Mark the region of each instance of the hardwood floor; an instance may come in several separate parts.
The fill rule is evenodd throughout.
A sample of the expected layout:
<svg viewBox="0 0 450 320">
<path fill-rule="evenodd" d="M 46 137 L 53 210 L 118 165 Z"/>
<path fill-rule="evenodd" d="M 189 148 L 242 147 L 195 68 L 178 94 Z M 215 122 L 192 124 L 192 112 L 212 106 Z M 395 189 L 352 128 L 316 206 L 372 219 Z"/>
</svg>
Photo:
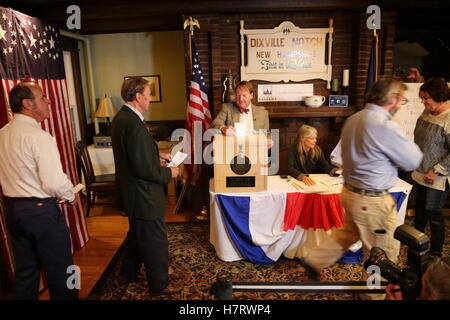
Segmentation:
<svg viewBox="0 0 450 320">
<path fill-rule="evenodd" d="M 90 238 L 88 242 L 82 249 L 75 252 L 74 257 L 74 261 L 75 265 L 79 266 L 81 271 L 81 286 L 79 294 L 81 299 L 86 298 L 93 287 L 102 274 L 117 250 L 120 246 L 125 238 L 128 228 L 128 219 L 120 214 L 120 212 L 114 209 L 111 203 L 111 199 L 105 198 L 100 198 L 93 209 L 91 207 L 90 217 L 86 219 L 88 231 Z M 166 222 L 180 222 L 191 221 L 193 217 L 193 212 L 182 211 L 187 209 L 182 207 L 177 215 L 173 213 L 176 203 L 175 193 L 172 184 L 169 188 L 166 200 L 167 213 L 166 214 Z M 48 290 L 44 290 L 40 296 L 40 300 L 49 300 Z"/>
</svg>

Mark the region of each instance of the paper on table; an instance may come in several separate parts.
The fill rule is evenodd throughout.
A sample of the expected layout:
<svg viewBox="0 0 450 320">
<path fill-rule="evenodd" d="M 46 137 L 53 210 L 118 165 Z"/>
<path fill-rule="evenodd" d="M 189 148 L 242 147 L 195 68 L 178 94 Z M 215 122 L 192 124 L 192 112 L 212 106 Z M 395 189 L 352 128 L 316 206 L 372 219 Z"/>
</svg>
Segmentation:
<svg viewBox="0 0 450 320">
<path fill-rule="evenodd" d="M 310 173 L 309 177 L 316 183 L 312 186 L 307 185 L 303 182 L 295 179 L 296 183 L 304 190 L 307 192 L 321 193 L 325 192 L 329 192 L 336 189 L 344 183 L 343 177 L 332 177 L 326 174 L 319 174 L 315 175 Z"/>
<path fill-rule="evenodd" d="M 301 188 L 302 189 L 308 192 L 310 192 L 319 193 L 328 191 L 330 188 L 327 186 L 320 184 L 316 182 L 316 184 L 312 186 L 307 185 L 303 182 L 302 181 L 298 181 L 297 184 L 299 184 Z"/>
<path fill-rule="evenodd" d="M 344 180 L 342 176 L 335 177 L 327 175 L 309 175 L 309 177 L 313 179 L 316 183 L 317 184 L 321 184 L 327 187 L 332 188 L 339 186 L 344 184 Z"/>
<path fill-rule="evenodd" d="M 171 162 L 166 166 L 169 167 L 177 167 L 184 161 L 187 156 L 187 154 L 180 151 L 178 151 L 173 157 Z"/>
</svg>

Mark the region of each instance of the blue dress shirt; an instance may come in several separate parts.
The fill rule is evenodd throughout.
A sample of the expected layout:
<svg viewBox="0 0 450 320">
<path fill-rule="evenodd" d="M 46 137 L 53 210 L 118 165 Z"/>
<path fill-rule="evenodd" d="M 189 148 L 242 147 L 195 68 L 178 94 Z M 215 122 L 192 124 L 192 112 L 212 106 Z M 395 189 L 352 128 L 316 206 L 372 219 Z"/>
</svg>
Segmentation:
<svg viewBox="0 0 450 320">
<path fill-rule="evenodd" d="M 372 104 L 367 104 L 365 108 L 348 118 L 343 128 L 342 135 L 342 144 L 343 174 L 345 182 L 355 187 L 367 190 L 384 190 L 389 189 L 395 186 L 398 178 L 398 166 L 405 171 L 411 171 L 415 169 L 420 165 L 423 155 L 418 146 L 412 141 L 407 139 L 400 126 L 396 122 L 392 121 L 392 115 L 380 106 Z"/>
</svg>

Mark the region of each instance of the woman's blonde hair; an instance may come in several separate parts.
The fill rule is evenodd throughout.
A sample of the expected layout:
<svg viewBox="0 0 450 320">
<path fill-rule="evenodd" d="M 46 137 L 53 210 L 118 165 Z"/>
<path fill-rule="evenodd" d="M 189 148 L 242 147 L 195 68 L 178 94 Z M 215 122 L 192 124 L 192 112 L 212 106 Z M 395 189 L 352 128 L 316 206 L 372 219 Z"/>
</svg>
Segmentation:
<svg viewBox="0 0 450 320">
<path fill-rule="evenodd" d="M 311 126 L 307 125 L 303 125 L 298 129 L 297 140 L 297 150 L 301 164 L 304 166 L 306 162 L 307 157 L 313 160 L 318 159 L 322 151 L 316 143 L 315 147 L 307 151 L 305 150 L 304 145 L 304 141 L 309 138 L 315 134 L 317 135 L 318 133 L 317 129 Z"/>
</svg>

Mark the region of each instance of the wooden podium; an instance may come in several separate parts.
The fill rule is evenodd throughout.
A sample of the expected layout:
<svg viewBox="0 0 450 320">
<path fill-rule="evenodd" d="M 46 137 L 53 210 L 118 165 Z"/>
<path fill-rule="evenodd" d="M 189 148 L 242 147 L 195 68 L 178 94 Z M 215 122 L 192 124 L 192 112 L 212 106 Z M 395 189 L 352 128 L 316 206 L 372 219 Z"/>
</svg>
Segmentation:
<svg viewBox="0 0 450 320">
<path fill-rule="evenodd" d="M 254 135 L 250 134 L 245 136 L 231 136 L 215 135 L 213 143 L 214 161 L 214 192 L 222 193 L 223 192 L 259 192 L 267 190 L 268 162 L 268 156 L 267 139 L 264 134 L 258 134 Z"/>
</svg>

